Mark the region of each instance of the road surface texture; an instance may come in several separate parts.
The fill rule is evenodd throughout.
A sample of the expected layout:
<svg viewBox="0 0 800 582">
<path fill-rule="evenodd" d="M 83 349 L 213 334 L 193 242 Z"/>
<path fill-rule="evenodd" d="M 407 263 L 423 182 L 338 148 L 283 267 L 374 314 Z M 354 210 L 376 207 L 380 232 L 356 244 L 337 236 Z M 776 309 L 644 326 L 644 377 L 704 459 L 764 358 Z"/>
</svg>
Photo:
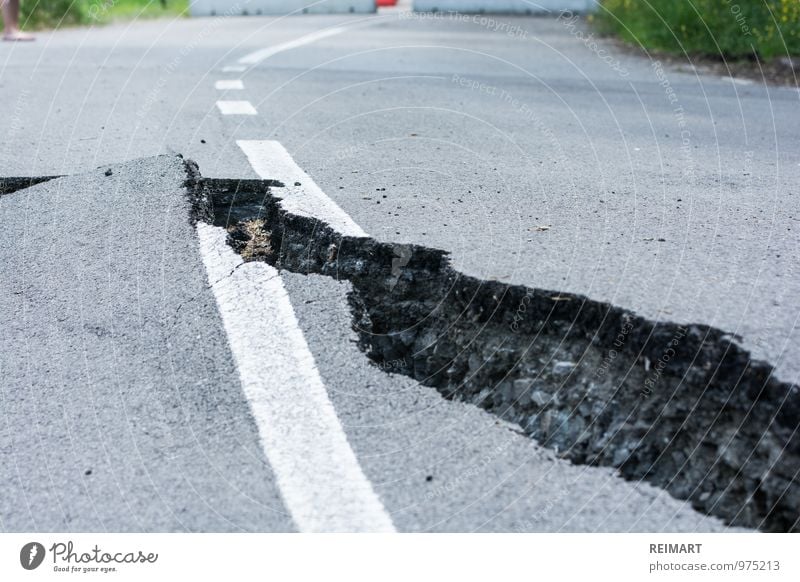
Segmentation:
<svg viewBox="0 0 800 582">
<path fill-rule="evenodd" d="M 798 381 L 800 121 L 797 90 L 700 75 L 587 41 L 585 24 L 564 18 L 473 19 L 387 12 L 370 15 L 200 19 L 152 22 L 42 33 L 35 44 L 0 46 L 0 90 L 6 113 L 1 119 L 0 177 L 66 176 L 35 185 L 6 181 L 0 203 L 0 403 L 0 528 L 11 531 L 719 531 L 741 527 L 784 531 L 798 528 Z M 237 179 L 255 179 L 237 194 L 259 204 L 236 204 Z"/>
</svg>

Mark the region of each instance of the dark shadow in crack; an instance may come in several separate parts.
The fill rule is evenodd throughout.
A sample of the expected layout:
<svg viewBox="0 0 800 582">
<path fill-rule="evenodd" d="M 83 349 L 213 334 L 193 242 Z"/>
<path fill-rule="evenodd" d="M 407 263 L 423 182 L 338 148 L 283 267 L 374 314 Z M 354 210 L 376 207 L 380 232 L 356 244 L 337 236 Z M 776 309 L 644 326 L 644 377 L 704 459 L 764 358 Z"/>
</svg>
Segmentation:
<svg viewBox="0 0 800 582">
<path fill-rule="evenodd" d="M 10 194 L 33 186 L 37 184 L 59 178 L 62 176 L 57 176 L 22 177 L 6 177 L 0 178 L 0 196 Z"/>
</svg>

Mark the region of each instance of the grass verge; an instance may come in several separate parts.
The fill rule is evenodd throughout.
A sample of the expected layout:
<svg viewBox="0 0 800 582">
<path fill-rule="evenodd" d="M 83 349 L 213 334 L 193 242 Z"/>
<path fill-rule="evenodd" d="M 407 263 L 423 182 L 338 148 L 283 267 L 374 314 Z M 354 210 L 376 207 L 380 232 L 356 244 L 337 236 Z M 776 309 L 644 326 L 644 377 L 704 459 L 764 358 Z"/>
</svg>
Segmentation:
<svg viewBox="0 0 800 582">
<path fill-rule="evenodd" d="M 66 26 L 106 24 L 110 22 L 165 17 L 173 17 L 187 14 L 189 0 L 146 0 L 22 0 L 20 22 L 24 30 L 36 30 L 58 28 Z"/>
<path fill-rule="evenodd" d="M 724 59 L 770 58 L 783 56 L 800 55 L 800 1 L 796 0 L 603 0 L 595 19 L 601 31 L 614 34 L 626 41 L 647 49 L 676 54 L 687 54 Z"/>
</svg>

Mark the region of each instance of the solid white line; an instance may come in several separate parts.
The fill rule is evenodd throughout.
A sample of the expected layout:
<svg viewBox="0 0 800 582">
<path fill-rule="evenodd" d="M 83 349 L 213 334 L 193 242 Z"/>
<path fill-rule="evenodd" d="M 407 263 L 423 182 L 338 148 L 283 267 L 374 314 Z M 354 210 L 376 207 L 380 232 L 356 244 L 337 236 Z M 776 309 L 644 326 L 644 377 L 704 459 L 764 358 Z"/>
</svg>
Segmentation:
<svg viewBox="0 0 800 582">
<path fill-rule="evenodd" d="M 215 89 L 220 90 L 243 90 L 244 88 L 242 80 L 237 79 L 233 80 L 219 80 L 215 82 Z"/>
<path fill-rule="evenodd" d="M 241 72 L 246 71 L 247 67 L 243 65 L 227 65 L 229 66 L 224 66 L 222 69 L 223 72 Z"/>
<path fill-rule="evenodd" d="M 310 33 L 297 39 L 262 49 L 246 55 L 238 60 L 240 64 L 251 65 L 259 63 L 272 56 L 281 52 L 300 47 L 317 41 L 329 37 L 345 32 L 346 28 L 336 27 Z"/>
<path fill-rule="evenodd" d="M 276 190 L 277 197 L 282 198 L 281 205 L 288 212 L 321 220 L 343 235 L 358 237 L 368 237 L 367 233 L 343 210 L 319 188 L 312 178 L 295 163 L 291 156 L 279 142 L 268 140 L 238 140 L 237 143 L 247 157 L 254 170 L 261 178 L 278 180 L 284 183 L 285 187 Z"/>
<path fill-rule="evenodd" d="M 257 425 L 262 447 L 272 468 L 285 504 L 299 530 L 303 532 L 393 532 L 394 528 L 390 517 L 362 471 L 333 408 L 300 327 L 279 273 L 275 268 L 263 262 L 244 262 L 226 243 L 226 230 L 199 222 L 197 229 L 203 261 L 224 325 L 246 397 Z"/>
<path fill-rule="evenodd" d="M 257 115 L 257 111 L 249 101 L 217 101 L 216 104 L 220 111 L 224 115 Z"/>
</svg>

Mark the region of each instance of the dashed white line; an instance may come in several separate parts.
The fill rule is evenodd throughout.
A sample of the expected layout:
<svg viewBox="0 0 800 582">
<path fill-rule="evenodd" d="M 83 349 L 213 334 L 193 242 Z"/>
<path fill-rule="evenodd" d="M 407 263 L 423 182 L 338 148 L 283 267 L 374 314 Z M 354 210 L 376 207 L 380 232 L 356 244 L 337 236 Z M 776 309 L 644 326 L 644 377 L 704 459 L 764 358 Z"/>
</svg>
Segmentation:
<svg viewBox="0 0 800 582">
<path fill-rule="evenodd" d="M 224 115 L 257 115 L 257 112 L 253 105 L 248 101 L 217 101 L 216 104 L 220 111 Z"/>
<path fill-rule="evenodd" d="M 754 84 L 753 80 L 728 76 L 721 77 L 735 84 L 742 85 L 750 85 Z"/>
<path fill-rule="evenodd" d="M 237 79 L 233 80 L 219 80 L 215 82 L 215 89 L 220 90 L 243 90 L 244 86 L 242 80 Z"/>
<path fill-rule="evenodd" d="M 300 327 L 279 273 L 274 267 L 262 262 L 245 262 L 226 244 L 226 230 L 199 222 L 197 229 L 202 257 L 224 325 L 243 388 L 257 425 L 261 444 L 274 473 L 284 502 L 299 530 L 304 532 L 394 532 L 392 521 L 362 470 L 348 442 L 328 396 Z"/>
<path fill-rule="evenodd" d="M 222 72 L 228 73 L 231 72 L 243 72 L 247 70 L 247 66 L 243 65 L 230 65 L 222 67 Z"/>
<path fill-rule="evenodd" d="M 367 233 L 343 210 L 319 188 L 312 178 L 295 163 L 291 156 L 279 142 L 268 140 L 240 140 L 236 144 L 243 150 L 255 172 L 261 177 L 279 180 L 285 184 L 285 188 L 280 189 L 281 205 L 288 212 L 317 219 L 327 223 L 341 234 L 356 237 L 368 237 Z"/>
<path fill-rule="evenodd" d="M 276 54 L 312 43 L 322 39 L 343 33 L 347 29 L 339 27 L 331 28 L 314 32 L 294 40 L 264 48 L 246 55 L 238 60 L 239 63 L 245 65 L 251 65 L 259 63 Z"/>
<path fill-rule="evenodd" d="M 262 262 L 245 263 L 226 243 L 226 231 L 200 222 L 197 229 L 203 259 L 224 325 L 246 397 L 257 425 L 262 446 L 273 470 L 284 501 L 297 527 L 304 532 L 395 532 L 390 517 L 364 474 L 340 424 L 295 315 L 280 275 L 274 267 Z M 281 204 L 286 211 L 324 221 L 343 235 L 362 237 L 368 236 L 296 163 L 280 143 L 268 140 L 237 140 L 258 176 L 283 181 Z M 331 29 L 252 54 L 239 61 L 253 64 L 280 52 L 338 33 L 344 29 Z M 216 101 L 222 114 L 258 114 L 248 101 Z M 217 90 L 243 89 L 242 80 L 221 80 L 214 83 Z"/>
</svg>

